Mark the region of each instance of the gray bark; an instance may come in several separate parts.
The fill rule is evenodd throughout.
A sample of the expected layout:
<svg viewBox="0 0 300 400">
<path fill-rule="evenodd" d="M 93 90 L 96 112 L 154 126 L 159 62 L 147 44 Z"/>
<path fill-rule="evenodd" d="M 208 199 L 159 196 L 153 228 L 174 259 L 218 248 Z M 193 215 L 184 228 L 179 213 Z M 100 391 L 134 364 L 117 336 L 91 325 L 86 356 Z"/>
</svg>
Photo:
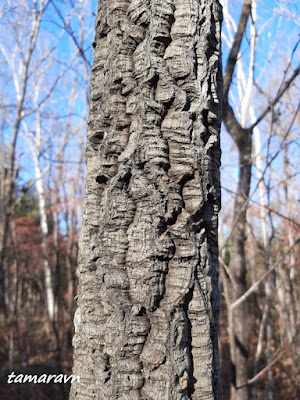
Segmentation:
<svg viewBox="0 0 300 400">
<path fill-rule="evenodd" d="M 99 2 L 96 26 L 94 65 L 92 69 L 90 110 L 86 154 L 87 170 L 86 195 L 80 241 L 78 307 L 75 314 L 74 359 L 74 374 L 80 376 L 80 382 L 72 383 L 71 400 L 100 399 L 218 399 L 219 376 L 217 338 L 219 300 L 217 283 L 218 271 L 217 219 L 220 206 L 220 186 L 219 177 L 220 155 L 219 138 L 222 83 L 220 53 L 221 8 L 217 0 L 134 0 L 104 1 Z"/>
</svg>

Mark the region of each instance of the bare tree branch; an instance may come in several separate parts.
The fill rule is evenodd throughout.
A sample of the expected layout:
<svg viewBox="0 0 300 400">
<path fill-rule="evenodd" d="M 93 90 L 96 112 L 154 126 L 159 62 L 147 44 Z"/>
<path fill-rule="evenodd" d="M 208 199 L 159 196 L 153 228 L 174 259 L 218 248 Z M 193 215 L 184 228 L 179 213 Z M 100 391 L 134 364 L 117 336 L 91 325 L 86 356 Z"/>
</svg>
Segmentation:
<svg viewBox="0 0 300 400">
<path fill-rule="evenodd" d="M 278 102 L 286 91 L 287 91 L 290 86 L 300 72 L 300 63 L 297 68 L 294 71 L 292 75 L 283 85 L 273 100 L 266 108 L 252 125 L 251 125 L 249 129 L 251 130 L 260 123 L 263 118 L 267 115 Z"/>
<path fill-rule="evenodd" d="M 78 41 L 74 34 L 74 33 L 69 24 L 66 23 L 62 14 L 59 9 L 56 5 L 53 0 L 50 0 L 50 1 L 54 8 L 58 16 L 62 22 L 64 28 L 67 33 L 71 38 L 77 48 L 85 63 L 87 64 L 88 68 L 91 68 L 91 64 L 87 58 L 86 58 L 84 50 L 82 46 Z"/>
<path fill-rule="evenodd" d="M 224 77 L 224 98 L 227 102 L 229 89 L 231 84 L 234 71 L 240 49 L 241 44 L 243 37 L 251 11 L 251 6 L 252 0 L 245 0 L 242 9 L 241 15 L 238 26 L 228 59 Z"/>
<path fill-rule="evenodd" d="M 272 361 L 271 363 L 270 363 L 265 367 L 257 374 L 252 378 L 248 380 L 247 384 L 250 385 L 254 383 L 263 375 L 285 354 L 285 350 L 280 350 L 277 355 Z"/>
<path fill-rule="evenodd" d="M 231 309 L 234 309 L 247 299 L 252 293 L 256 291 L 258 287 L 264 280 L 276 267 L 296 245 L 300 242 L 300 238 L 298 238 L 293 245 L 289 247 L 287 251 L 274 263 L 270 266 L 270 267 L 253 285 L 237 300 L 233 303 L 231 305 Z"/>
</svg>

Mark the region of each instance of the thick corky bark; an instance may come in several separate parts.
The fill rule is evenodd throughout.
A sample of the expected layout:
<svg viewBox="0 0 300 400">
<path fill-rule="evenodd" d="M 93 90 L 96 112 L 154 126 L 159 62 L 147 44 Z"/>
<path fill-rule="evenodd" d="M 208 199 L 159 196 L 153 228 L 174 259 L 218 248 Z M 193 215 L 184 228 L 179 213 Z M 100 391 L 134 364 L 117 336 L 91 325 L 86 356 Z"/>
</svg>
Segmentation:
<svg viewBox="0 0 300 400">
<path fill-rule="evenodd" d="M 95 54 L 91 80 L 91 98 L 86 155 L 87 167 L 86 197 L 80 243 L 78 308 L 75 315 L 74 360 L 74 374 L 80 375 L 80 383 L 73 383 L 71 390 L 71 400 L 100 399 L 218 399 L 218 366 L 217 333 L 219 304 L 217 284 L 218 266 L 217 217 L 220 206 L 220 189 L 219 174 L 220 156 L 219 139 L 221 94 L 222 86 L 220 52 L 221 9 L 217 0 L 133 0 L 99 1 L 99 9 L 96 23 Z"/>
</svg>

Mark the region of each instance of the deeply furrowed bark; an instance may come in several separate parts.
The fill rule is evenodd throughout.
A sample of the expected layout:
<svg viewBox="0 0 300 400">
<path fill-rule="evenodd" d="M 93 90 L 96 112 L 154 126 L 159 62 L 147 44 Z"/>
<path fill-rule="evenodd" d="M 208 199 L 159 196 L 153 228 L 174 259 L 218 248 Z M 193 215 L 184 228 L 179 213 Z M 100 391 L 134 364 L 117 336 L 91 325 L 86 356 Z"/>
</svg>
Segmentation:
<svg viewBox="0 0 300 400">
<path fill-rule="evenodd" d="M 222 86 L 220 52 L 221 9 L 217 0 L 132 0 L 106 1 L 100 1 L 96 24 L 95 54 L 91 80 L 91 96 L 86 155 L 87 169 L 86 195 L 80 244 L 78 309 L 75 314 L 74 361 L 74 374 L 80 376 L 80 382 L 72 383 L 71 400 L 100 399 L 218 399 L 218 360 L 217 337 L 219 303 L 217 283 L 218 268 L 217 217 L 220 206 L 220 186 L 219 177 L 220 155 L 219 139 L 221 92 Z"/>
</svg>

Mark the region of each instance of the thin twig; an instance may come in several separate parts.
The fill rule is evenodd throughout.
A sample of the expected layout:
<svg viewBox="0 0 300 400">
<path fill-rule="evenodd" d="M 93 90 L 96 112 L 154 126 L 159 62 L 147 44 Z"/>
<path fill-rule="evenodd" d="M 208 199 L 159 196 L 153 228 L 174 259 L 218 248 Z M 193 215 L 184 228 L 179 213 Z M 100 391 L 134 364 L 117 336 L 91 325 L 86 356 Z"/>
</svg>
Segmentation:
<svg viewBox="0 0 300 400">
<path fill-rule="evenodd" d="M 221 256 L 220 255 L 218 259 L 220 264 L 225 271 L 229 278 L 235 290 L 236 290 L 236 283 L 232 275 L 230 270 L 227 266 L 223 260 Z"/>
<path fill-rule="evenodd" d="M 281 98 L 286 91 L 290 86 L 292 82 L 293 82 L 300 72 L 300 65 L 298 65 L 298 66 L 294 71 L 291 77 L 286 81 L 281 90 L 279 90 L 277 94 L 273 100 L 266 108 L 256 120 L 250 127 L 249 129 L 251 130 L 261 122 L 261 121 L 277 103 Z"/>
<path fill-rule="evenodd" d="M 252 378 L 247 381 L 247 384 L 250 385 L 254 383 L 263 375 L 284 355 L 285 351 L 286 350 L 279 350 L 279 351 L 276 357 L 265 367 L 258 373 Z"/>
</svg>

